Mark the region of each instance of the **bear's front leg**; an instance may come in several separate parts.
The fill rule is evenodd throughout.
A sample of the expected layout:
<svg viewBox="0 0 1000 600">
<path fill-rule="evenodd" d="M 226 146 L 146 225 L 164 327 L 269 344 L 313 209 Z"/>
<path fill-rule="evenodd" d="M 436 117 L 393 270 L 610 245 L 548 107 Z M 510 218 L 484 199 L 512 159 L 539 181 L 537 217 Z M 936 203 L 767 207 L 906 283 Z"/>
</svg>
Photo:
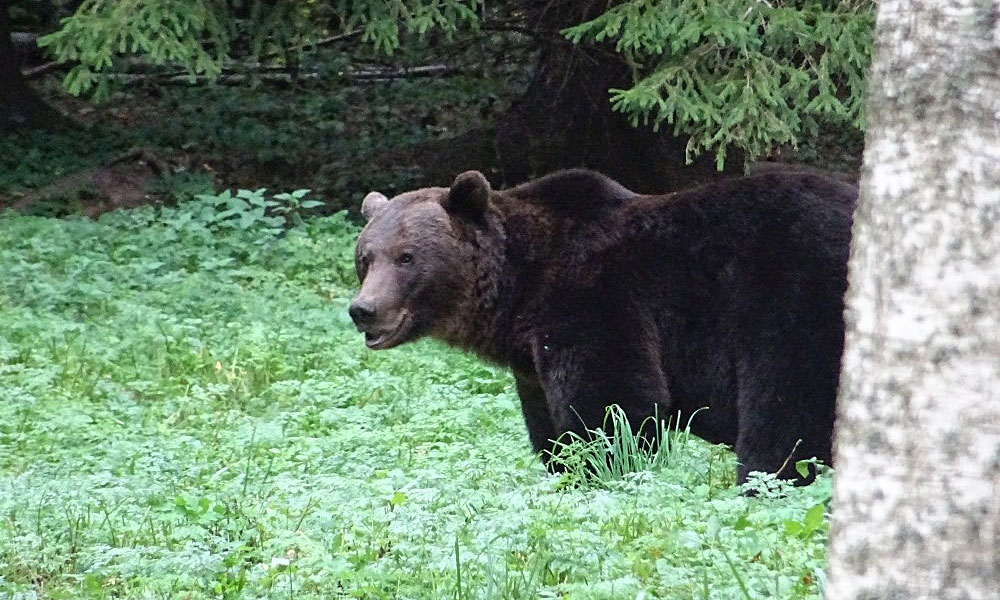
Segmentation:
<svg viewBox="0 0 1000 600">
<path fill-rule="evenodd" d="M 614 435 L 613 424 L 606 419 L 607 407 L 618 404 L 625 414 L 633 433 L 655 434 L 655 428 L 646 420 L 652 417 L 670 414 L 667 383 L 656 355 L 647 350 L 641 339 L 618 346 L 603 339 L 584 344 L 577 336 L 573 344 L 563 346 L 551 338 L 541 340 L 534 351 L 536 367 L 551 419 L 554 439 L 564 442 L 571 441 L 563 436 L 574 434 L 585 440 L 591 439 L 590 431 L 600 428 L 610 435 Z M 558 470 L 558 461 L 546 461 L 551 470 Z M 547 449 L 553 451 L 550 443 Z"/>
<path fill-rule="evenodd" d="M 535 453 L 540 453 L 545 461 L 551 453 L 552 447 L 552 441 L 556 436 L 555 430 L 544 391 L 536 376 L 519 373 L 515 371 L 514 374 L 517 392 L 521 402 L 521 408 L 532 446 Z"/>
</svg>

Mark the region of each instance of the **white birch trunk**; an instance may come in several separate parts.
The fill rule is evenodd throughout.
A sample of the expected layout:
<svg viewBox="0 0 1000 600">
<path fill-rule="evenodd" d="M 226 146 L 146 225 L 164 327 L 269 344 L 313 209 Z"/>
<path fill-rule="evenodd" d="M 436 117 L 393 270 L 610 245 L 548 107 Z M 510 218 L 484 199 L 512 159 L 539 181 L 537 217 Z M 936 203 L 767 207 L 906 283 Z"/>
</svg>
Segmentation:
<svg viewBox="0 0 1000 600">
<path fill-rule="evenodd" d="M 855 221 L 846 317 L 848 331 L 839 401 L 835 451 L 836 471 L 826 596 L 828 600 L 1000 599 L 1000 0 L 881 0 L 879 7 L 861 195 Z"/>
</svg>

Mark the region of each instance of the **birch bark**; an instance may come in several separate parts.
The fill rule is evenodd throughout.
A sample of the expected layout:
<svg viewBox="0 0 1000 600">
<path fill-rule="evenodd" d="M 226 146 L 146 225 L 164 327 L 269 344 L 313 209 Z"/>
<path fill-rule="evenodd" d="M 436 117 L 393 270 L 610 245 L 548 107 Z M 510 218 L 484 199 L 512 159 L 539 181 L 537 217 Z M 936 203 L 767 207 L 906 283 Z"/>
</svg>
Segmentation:
<svg viewBox="0 0 1000 600">
<path fill-rule="evenodd" d="M 879 4 L 861 193 L 856 215 L 846 316 L 848 328 L 838 409 L 835 455 L 837 459 L 826 600 L 1000 599 L 1000 0 L 882 0 Z"/>
</svg>

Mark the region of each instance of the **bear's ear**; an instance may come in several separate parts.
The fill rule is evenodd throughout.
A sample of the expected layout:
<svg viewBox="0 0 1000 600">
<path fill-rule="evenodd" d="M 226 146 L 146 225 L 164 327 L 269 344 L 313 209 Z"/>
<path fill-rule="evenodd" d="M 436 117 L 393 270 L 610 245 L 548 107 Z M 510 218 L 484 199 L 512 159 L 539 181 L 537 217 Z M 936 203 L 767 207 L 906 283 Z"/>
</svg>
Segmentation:
<svg viewBox="0 0 1000 600">
<path fill-rule="evenodd" d="M 477 220 L 486 212 L 491 187 L 483 174 L 478 171 L 467 171 L 457 176 L 448 193 L 447 197 L 442 200 L 443 207 L 450 213 L 467 215 Z"/>
<path fill-rule="evenodd" d="M 362 203 L 361 210 L 362 214 L 367 220 L 371 220 L 375 214 L 381 211 L 387 206 L 389 199 L 384 195 L 378 192 L 373 191 L 366 195 Z"/>
</svg>

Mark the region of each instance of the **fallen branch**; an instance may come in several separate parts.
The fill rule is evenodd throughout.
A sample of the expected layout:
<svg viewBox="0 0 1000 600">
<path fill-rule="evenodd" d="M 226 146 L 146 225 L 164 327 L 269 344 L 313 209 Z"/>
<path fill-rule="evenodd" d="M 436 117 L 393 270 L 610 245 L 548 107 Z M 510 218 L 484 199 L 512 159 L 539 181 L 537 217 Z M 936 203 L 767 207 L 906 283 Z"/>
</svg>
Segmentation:
<svg viewBox="0 0 1000 600">
<path fill-rule="evenodd" d="M 174 74 L 110 73 L 105 75 L 111 79 L 126 84 L 130 84 L 144 81 L 153 80 L 159 85 L 184 84 L 194 84 L 211 82 L 221 84 L 242 84 L 254 79 L 271 82 L 291 82 L 294 78 L 288 73 L 264 73 L 253 75 L 234 73 L 210 77 L 202 75 Z M 316 72 L 299 72 L 293 80 L 315 80 L 320 78 L 320 74 Z"/>
<path fill-rule="evenodd" d="M 412 77 L 422 77 L 443 76 L 457 73 L 459 69 L 446 65 L 426 65 L 413 67 L 391 68 L 368 67 L 348 70 L 339 74 L 354 80 L 381 81 Z"/>
<path fill-rule="evenodd" d="M 51 61 L 41 65 L 22 70 L 22 76 L 26 79 L 31 79 L 39 77 L 56 70 L 63 66 L 67 66 L 71 63 L 66 63 L 58 61 Z"/>
<path fill-rule="evenodd" d="M 126 162 L 140 161 L 148 165 L 151 169 L 158 177 L 162 177 L 170 173 L 171 170 L 167 162 L 161 159 L 154 150 L 148 147 L 134 147 L 125 153 L 113 158 L 106 163 L 105 167 L 109 167 Z"/>
<path fill-rule="evenodd" d="M 165 73 L 109 73 L 105 75 L 116 81 L 127 84 L 151 80 L 164 84 L 185 84 L 209 82 L 224 84 L 239 84 L 255 79 L 266 81 L 290 82 L 300 80 L 316 80 L 324 78 L 324 74 L 318 71 L 297 71 L 293 76 L 286 67 L 264 66 L 245 66 L 241 71 L 249 71 L 257 73 L 240 72 L 236 69 L 224 69 L 222 74 L 216 77 L 197 75 L 174 71 Z M 409 78 L 449 76 L 459 72 L 457 68 L 446 65 L 424 65 L 414 67 L 392 68 L 369 67 L 353 68 L 338 72 L 338 76 L 361 82 L 378 82 Z"/>
</svg>

